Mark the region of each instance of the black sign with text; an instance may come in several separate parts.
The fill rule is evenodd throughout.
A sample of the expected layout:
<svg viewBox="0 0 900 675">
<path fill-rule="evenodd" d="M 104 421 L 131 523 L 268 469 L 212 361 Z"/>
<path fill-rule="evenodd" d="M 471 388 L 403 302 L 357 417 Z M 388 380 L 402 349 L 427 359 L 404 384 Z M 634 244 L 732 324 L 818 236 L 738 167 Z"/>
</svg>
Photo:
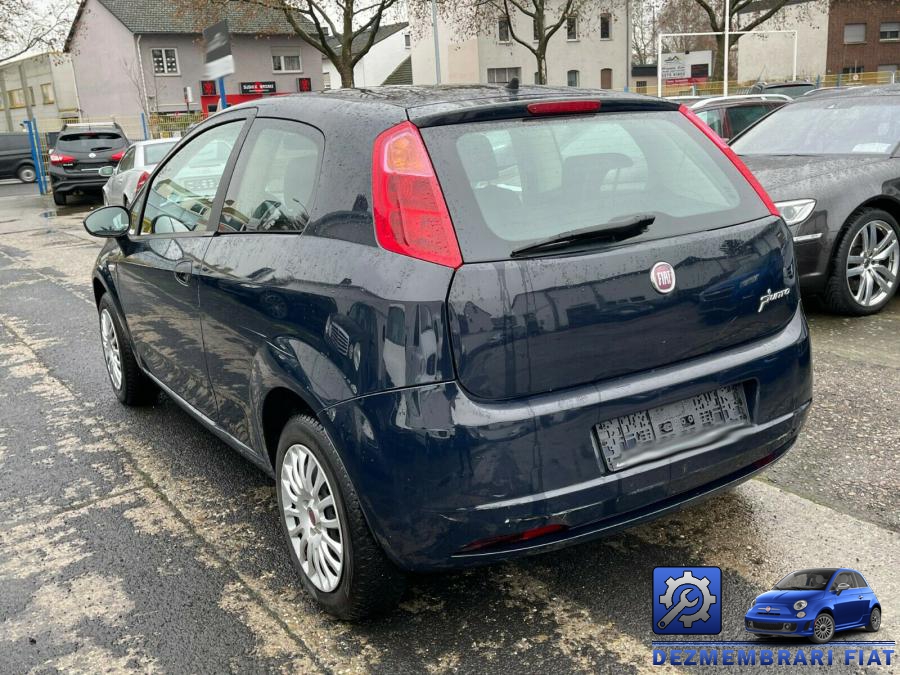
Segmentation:
<svg viewBox="0 0 900 675">
<path fill-rule="evenodd" d="M 254 82 L 240 82 L 240 94 L 274 94 L 276 91 L 276 83 L 273 81 L 258 81 Z"/>
</svg>

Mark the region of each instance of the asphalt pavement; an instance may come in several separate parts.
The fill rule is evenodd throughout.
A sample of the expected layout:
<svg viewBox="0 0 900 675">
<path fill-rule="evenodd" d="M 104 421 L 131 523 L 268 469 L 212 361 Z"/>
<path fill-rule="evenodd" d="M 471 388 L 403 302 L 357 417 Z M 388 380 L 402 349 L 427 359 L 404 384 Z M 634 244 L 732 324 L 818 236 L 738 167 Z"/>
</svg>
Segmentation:
<svg viewBox="0 0 900 675">
<path fill-rule="evenodd" d="M 292 572 L 277 526 L 275 492 L 268 478 L 191 420 L 163 395 L 153 408 L 127 409 L 110 392 L 101 351 L 89 273 L 99 246 L 79 225 L 88 205 L 56 209 L 48 199 L 0 190 L 0 672 L 116 671 L 211 672 L 549 672 L 669 672 L 651 663 L 651 573 L 655 566 L 714 565 L 723 569 L 723 639 L 747 640 L 742 618 L 752 599 L 790 571 L 805 567 L 848 565 L 862 570 L 884 604 L 884 623 L 878 639 L 895 640 L 900 634 L 900 579 L 897 554 L 900 515 L 900 298 L 879 316 L 856 320 L 832 317 L 810 307 L 815 372 L 815 402 L 801 440 L 781 462 L 736 489 L 693 508 L 605 540 L 507 564 L 460 573 L 415 577 L 401 606 L 393 614 L 358 626 L 336 622 L 314 608 Z M 837 639 L 870 639 L 869 633 L 852 632 Z M 836 666 L 829 671 L 858 672 L 861 668 Z M 809 643 L 785 640 L 785 647 Z"/>
</svg>

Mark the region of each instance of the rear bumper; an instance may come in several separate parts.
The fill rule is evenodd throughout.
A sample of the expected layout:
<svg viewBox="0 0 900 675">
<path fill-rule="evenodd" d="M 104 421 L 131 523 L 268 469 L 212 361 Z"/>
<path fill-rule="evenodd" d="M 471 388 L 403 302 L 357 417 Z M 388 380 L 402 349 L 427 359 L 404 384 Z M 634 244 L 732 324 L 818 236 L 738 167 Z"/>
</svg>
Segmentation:
<svg viewBox="0 0 900 675">
<path fill-rule="evenodd" d="M 94 174 L 90 174 L 83 176 L 72 175 L 50 171 L 49 175 L 52 189 L 56 192 L 61 193 L 67 193 L 80 190 L 100 191 L 107 182 L 108 178 Z"/>
<path fill-rule="evenodd" d="M 743 481 L 784 454 L 795 441 L 811 401 L 810 347 L 805 319 L 799 310 L 789 325 L 779 333 L 755 343 L 649 373 L 514 401 L 485 403 L 474 400 L 454 383 L 421 386 L 362 397 L 326 409 L 325 414 L 355 485 L 372 530 L 390 557 L 404 569 L 421 570 L 468 566 L 548 550 L 599 537 L 661 515 Z M 711 445 L 693 449 L 611 473 L 606 469 L 594 445 L 593 428 L 599 421 L 680 400 L 724 385 L 747 383 L 752 424 L 740 433 Z M 463 551 L 471 542 L 510 535 L 550 524 L 567 529 L 525 542 Z"/>
</svg>

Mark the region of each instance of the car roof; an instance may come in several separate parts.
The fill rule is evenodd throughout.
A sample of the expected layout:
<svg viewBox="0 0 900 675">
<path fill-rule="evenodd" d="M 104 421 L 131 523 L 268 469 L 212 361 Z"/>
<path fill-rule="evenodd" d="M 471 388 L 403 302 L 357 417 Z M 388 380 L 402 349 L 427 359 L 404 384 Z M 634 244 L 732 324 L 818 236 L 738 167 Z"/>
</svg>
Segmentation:
<svg viewBox="0 0 900 675">
<path fill-rule="evenodd" d="M 779 94 L 741 94 L 730 96 L 722 96 L 702 99 L 693 103 L 690 107 L 695 110 L 710 107 L 728 107 L 745 105 L 752 105 L 764 102 L 787 103 L 794 100 L 787 96 Z"/>
<path fill-rule="evenodd" d="M 143 146 L 167 143 L 173 144 L 178 142 L 181 138 L 162 138 L 158 139 L 151 139 L 134 141 L 131 146 Z"/>
<path fill-rule="evenodd" d="M 851 86 L 836 88 L 818 95 L 809 97 L 809 99 L 797 99 L 794 101 L 809 100 L 820 101 L 827 98 L 846 97 L 892 96 L 900 96 L 900 84 L 892 84 L 888 85 L 856 86 Z"/>
</svg>

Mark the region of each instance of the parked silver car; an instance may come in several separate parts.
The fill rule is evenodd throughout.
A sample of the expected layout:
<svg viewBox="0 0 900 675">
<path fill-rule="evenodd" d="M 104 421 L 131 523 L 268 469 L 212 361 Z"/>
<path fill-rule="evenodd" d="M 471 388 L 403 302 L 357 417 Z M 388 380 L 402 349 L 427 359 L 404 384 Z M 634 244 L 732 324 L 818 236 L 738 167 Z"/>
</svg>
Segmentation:
<svg viewBox="0 0 900 675">
<path fill-rule="evenodd" d="M 109 180 L 103 187 L 103 197 L 105 205 L 120 205 L 129 206 L 136 193 L 157 164 L 162 160 L 179 139 L 158 139 L 134 142 L 124 154 L 116 167 L 105 167 L 100 171 L 100 175 L 109 176 Z"/>
</svg>

